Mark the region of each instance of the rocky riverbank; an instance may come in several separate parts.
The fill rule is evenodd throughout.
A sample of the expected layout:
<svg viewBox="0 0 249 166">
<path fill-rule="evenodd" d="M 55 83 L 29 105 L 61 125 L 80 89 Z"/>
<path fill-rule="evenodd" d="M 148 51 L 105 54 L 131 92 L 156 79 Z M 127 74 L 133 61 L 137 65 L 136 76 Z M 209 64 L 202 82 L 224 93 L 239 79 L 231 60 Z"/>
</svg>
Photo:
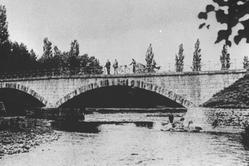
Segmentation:
<svg viewBox="0 0 249 166">
<path fill-rule="evenodd" d="M 31 119 L 27 119 L 24 117 L 13 117 L 9 118 L 1 118 L 0 121 L 0 158 L 4 156 L 5 155 L 12 155 L 12 154 L 28 152 L 33 148 L 47 142 L 52 142 L 50 141 L 58 140 L 59 136 L 59 134 L 54 131 L 50 126 L 50 125 L 49 121 L 43 120 Z"/>
</svg>

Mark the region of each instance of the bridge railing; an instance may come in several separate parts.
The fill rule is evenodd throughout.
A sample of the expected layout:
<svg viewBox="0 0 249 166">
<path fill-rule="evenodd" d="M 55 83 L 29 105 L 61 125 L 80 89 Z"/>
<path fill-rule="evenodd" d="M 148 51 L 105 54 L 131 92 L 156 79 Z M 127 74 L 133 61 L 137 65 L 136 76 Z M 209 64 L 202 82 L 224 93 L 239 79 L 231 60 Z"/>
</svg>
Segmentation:
<svg viewBox="0 0 249 166">
<path fill-rule="evenodd" d="M 88 68 L 75 68 L 71 69 L 67 68 L 54 68 L 47 70 L 28 70 L 16 71 L 4 72 L 0 72 L 0 79 L 4 79 L 19 78 L 39 77 L 43 77 L 62 76 L 66 76 L 77 75 L 96 74 L 102 74 L 102 71 L 98 69 L 94 68 L 86 67 Z"/>
<path fill-rule="evenodd" d="M 5 72 L 0 72 L 0 80 L 6 79 L 25 78 L 45 77 L 64 76 L 75 76 L 94 75 L 107 74 L 106 70 L 104 69 L 102 70 L 94 68 L 86 67 L 88 68 L 75 68 L 71 69 L 67 68 L 55 68 L 47 70 L 29 70 Z M 119 74 L 119 75 L 126 74 L 132 74 L 132 70 L 129 68 L 121 68 L 116 71 L 118 72 L 114 74 L 113 72 L 110 74 L 114 75 Z M 155 73 L 166 73 L 164 72 L 171 73 L 177 73 L 174 71 L 162 71 L 160 70 Z M 241 71 L 244 69 L 232 69 L 230 70 L 226 70 L 229 71 Z M 202 72 L 209 72 L 210 70 L 205 70 L 205 71 Z M 220 70 L 212 70 L 210 71 L 218 71 L 222 71 Z M 134 73 L 137 74 L 145 74 L 143 73 Z M 186 72 L 192 72 L 190 71 L 183 71 Z"/>
</svg>

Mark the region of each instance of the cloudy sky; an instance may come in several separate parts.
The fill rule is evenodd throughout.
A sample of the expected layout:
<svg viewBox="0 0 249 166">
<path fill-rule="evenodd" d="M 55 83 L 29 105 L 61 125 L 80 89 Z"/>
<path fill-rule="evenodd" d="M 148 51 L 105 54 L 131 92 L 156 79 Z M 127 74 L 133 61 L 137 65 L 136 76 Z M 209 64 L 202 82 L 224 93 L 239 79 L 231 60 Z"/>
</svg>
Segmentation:
<svg viewBox="0 0 249 166">
<path fill-rule="evenodd" d="M 223 43 L 218 44 L 214 44 L 216 37 L 216 30 L 221 27 L 215 23 L 214 17 L 211 18 L 211 30 L 199 30 L 198 27 L 201 21 L 197 19 L 198 11 L 204 11 L 207 0 L 107 0 L 11 0 L 2 0 L 2 4 L 6 5 L 9 25 L 10 40 L 26 43 L 29 49 L 33 48 L 40 56 L 42 52 L 43 38 L 48 37 L 50 41 L 64 51 L 69 50 L 70 42 L 75 39 L 79 40 L 81 54 L 87 53 L 100 59 L 102 64 L 109 58 L 112 62 L 116 57 L 120 64 L 127 64 L 131 62 L 131 57 L 144 64 L 145 52 L 150 42 L 152 44 L 156 60 L 165 70 L 174 69 L 174 63 L 175 55 L 178 51 L 179 44 L 183 43 L 184 49 L 186 68 L 188 71 L 191 64 L 195 41 L 199 38 L 201 43 L 203 59 L 203 68 L 212 69 L 219 67 L 219 58 Z M 249 45 L 242 43 L 238 46 L 233 45 L 230 50 L 233 66 L 238 68 L 242 67 L 242 59 L 244 55 L 249 55 Z"/>
</svg>

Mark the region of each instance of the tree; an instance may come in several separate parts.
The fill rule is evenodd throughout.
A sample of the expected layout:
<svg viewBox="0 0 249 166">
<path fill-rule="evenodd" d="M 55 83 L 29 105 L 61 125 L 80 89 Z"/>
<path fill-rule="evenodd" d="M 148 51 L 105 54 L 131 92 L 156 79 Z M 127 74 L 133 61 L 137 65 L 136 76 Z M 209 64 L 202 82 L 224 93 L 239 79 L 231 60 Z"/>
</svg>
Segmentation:
<svg viewBox="0 0 249 166">
<path fill-rule="evenodd" d="M 97 59 L 93 56 L 89 57 L 87 54 L 83 54 L 85 55 L 79 56 L 80 64 L 81 72 L 85 73 L 86 74 L 102 74 L 103 72 L 103 67 L 99 64 L 99 60 Z"/>
<path fill-rule="evenodd" d="M 52 43 L 47 39 L 49 38 L 44 38 L 43 43 L 43 54 L 41 58 L 39 60 L 40 63 L 42 68 L 45 69 L 52 69 L 54 67 L 54 63 L 52 61 L 53 56 Z"/>
<path fill-rule="evenodd" d="M 232 44 L 230 37 L 233 37 L 233 41 L 237 44 L 244 38 L 245 38 L 247 43 L 249 43 L 249 18 L 245 16 L 249 13 L 249 1 L 247 0 L 213 0 L 213 2 L 212 2 L 206 6 L 206 10 L 205 11 L 198 14 L 198 18 L 201 19 L 207 20 L 210 13 L 214 12 L 216 17 L 216 21 L 221 24 L 227 24 L 226 28 L 218 31 L 217 38 L 215 42 L 215 43 L 219 43 L 223 40 L 225 41 L 226 45 L 231 46 Z M 205 22 L 198 27 L 201 28 L 205 27 L 209 28 L 210 25 Z M 237 26 L 241 23 L 242 27 Z M 234 33 L 233 31 L 238 31 Z M 234 36 L 232 35 L 235 34 Z"/>
<path fill-rule="evenodd" d="M 20 44 L 16 42 L 12 42 L 14 43 L 11 43 L 11 53 L 8 57 L 8 61 L 6 63 L 10 65 L 8 69 L 8 71 L 20 71 L 25 70 L 25 71 L 33 69 L 35 69 L 37 65 L 36 59 L 36 55 L 33 50 L 29 51 L 28 50 L 26 46 L 22 43 Z"/>
<path fill-rule="evenodd" d="M 44 43 L 43 48 L 43 58 L 46 59 L 51 59 L 53 57 L 52 50 L 52 43 L 47 39 L 49 38 L 45 38 L 43 42 Z"/>
<path fill-rule="evenodd" d="M 8 26 L 7 19 L 6 10 L 5 6 L 1 5 L 0 6 L 0 43 L 1 45 L 7 42 L 8 42 L 8 36 L 9 38 L 8 30 Z"/>
<path fill-rule="evenodd" d="M 1 5 L 0 6 L 0 71 L 4 71 L 6 72 L 13 71 L 28 70 L 33 69 L 35 68 L 37 64 L 36 60 L 36 56 L 33 50 L 29 51 L 26 46 L 22 43 L 12 42 L 9 39 L 8 26 L 7 19 L 6 10 L 5 6 Z"/>
<path fill-rule="evenodd" d="M 195 44 L 195 50 L 193 54 L 193 55 L 192 70 L 195 71 L 201 71 L 201 55 L 200 42 L 198 38 Z"/>
<path fill-rule="evenodd" d="M 150 44 L 146 52 L 145 58 L 146 64 L 146 66 L 148 70 L 148 72 L 152 72 L 152 63 L 154 56 L 153 49 L 152 48 L 152 44 Z"/>
<path fill-rule="evenodd" d="M 30 50 L 30 54 L 31 60 L 32 58 L 35 62 L 37 60 L 37 56 L 33 49 Z"/>
<path fill-rule="evenodd" d="M 154 68 L 155 69 L 160 69 L 160 66 L 157 66 L 157 64 L 154 58 L 154 52 L 153 54 L 152 44 L 150 44 L 146 52 L 145 58 L 146 64 L 146 66 L 147 72 L 155 72 Z"/>
<path fill-rule="evenodd" d="M 9 64 L 7 63 L 8 59 L 8 57 L 10 54 L 11 49 L 10 48 L 10 43 L 8 39 L 9 35 L 8 30 L 8 25 L 7 20 L 6 9 L 4 5 L 0 5 L 0 71 L 7 71 L 7 68 L 9 68 Z"/>
<path fill-rule="evenodd" d="M 230 54 L 229 54 L 227 49 L 227 45 L 224 44 L 223 47 L 222 51 L 222 55 L 220 57 L 221 66 L 221 70 L 228 70 L 229 69 L 231 64 L 230 61 Z"/>
<path fill-rule="evenodd" d="M 61 51 L 57 46 L 54 46 L 53 50 L 53 54 L 54 68 L 61 69 L 66 66 L 64 61 L 63 59 L 63 55 Z"/>
<path fill-rule="evenodd" d="M 175 65 L 176 69 L 176 72 L 182 72 L 183 71 L 184 63 L 184 57 L 183 53 L 184 49 L 183 48 L 183 44 L 180 44 L 179 46 L 179 50 L 177 55 L 175 57 L 175 61 L 176 61 Z"/>
<path fill-rule="evenodd" d="M 75 40 L 71 42 L 71 45 L 70 50 L 68 54 L 67 63 L 68 67 L 70 70 L 71 71 L 78 69 L 79 69 L 80 65 L 80 62 L 78 58 L 79 54 L 79 45 L 77 41 L 78 40 Z"/>
<path fill-rule="evenodd" d="M 64 71 L 68 74 L 77 74 L 81 73 L 90 74 L 101 74 L 102 72 L 102 66 L 100 65 L 98 60 L 94 57 L 90 57 L 86 54 L 85 54 L 81 56 L 79 54 L 79 45 L 76 39 L 70 44 L 70 49 L 71 50 L 62 52 L 57 46 L 54 46 L 52 50 L 52 44 L 46 37 L 44 40 L 44 44 L 43 48 L 44 52 L 42 56 L 39 60 L 40 63 L 43 69 L 45 68 L 54 69 L 60 70 L 60 72 Z M 61 70 L 65 68 L 67 69 L 65 70 Z"/>
<path fill-rule="evenodd" d="M 75 40 L 71 42 L 71 48 L 70 46 L 69 56 L 74 56 L 75 57 L 79 56 L 79 45 L 77 40 Z"/>
<path fill-rule="evenodd" d="M 248 69 L 249 67 L 249 63 L 248 56 L 244 56 L 243 61 L 243 67 L 244 69 Z"/>
</svg>

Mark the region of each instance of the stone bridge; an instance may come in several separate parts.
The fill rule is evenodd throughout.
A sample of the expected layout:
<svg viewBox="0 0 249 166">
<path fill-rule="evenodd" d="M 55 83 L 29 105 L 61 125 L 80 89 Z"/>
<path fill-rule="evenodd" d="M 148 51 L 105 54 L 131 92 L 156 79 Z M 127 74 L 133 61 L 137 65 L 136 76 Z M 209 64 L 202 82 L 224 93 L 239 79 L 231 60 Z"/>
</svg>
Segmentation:
<svg viewBox="0 0 249 166">
<path fill-rule="evenodd" d="M 63 76 L 50 76 L 26 78 L 20 78 L 4 79 L 0 80 L 0 89 L 14 89 L 25 93 L 40 101 L 46 108 L 55 108 L 59 107 L 64 103 L 83 93 L 102 87 L 119 86 L 127 86 L 133 88 L 133 87 L 143 89 L 147 91 L 152 91 L 178 103 L 187 108 L 199 106 L 210 98 L 214 94 L 233 83 L 246 74 L 246 70 L 231 70 L 229 71 L 220 71 L 198 72 L 189 72 L 177 73 L 173 72 L 167 73 L 134 74 L 116 75 L 85 75 Z"/>
</svg>

